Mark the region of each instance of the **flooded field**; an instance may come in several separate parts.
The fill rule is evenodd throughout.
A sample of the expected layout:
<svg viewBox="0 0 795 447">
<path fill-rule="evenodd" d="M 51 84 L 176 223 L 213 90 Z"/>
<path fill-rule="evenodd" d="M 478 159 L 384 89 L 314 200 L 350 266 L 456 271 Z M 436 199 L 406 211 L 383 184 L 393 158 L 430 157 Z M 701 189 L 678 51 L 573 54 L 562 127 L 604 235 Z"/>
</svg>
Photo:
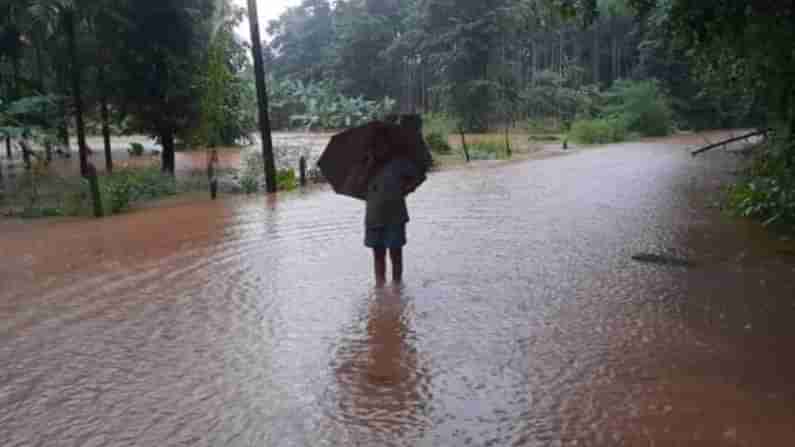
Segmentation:
<svg viewBox="0 0 795 447">
<path fill-rule="evenodd" d="M 341 445 L 382 446 L 533 446 L 789 445 L 795 437 L 795 357 L 795 245 L 777 240 L 757 225 L 728 218 L 713 206 L 720 188 L 736 171 L 736 157 L 718 151 L 693 159 L 685 149 L 701 142 L 696 136 L 610 146 L 525 162 L 475 165 L 434 174 L 410 200 L 409 244 L 406 250 L 406 284 L 374 289 L 369 254 L 362 244 L 363 204 L 322 189 L 304 193 L 171 203 L 101 220 L 0 221 L 0 445 L 293 446 Z M 688 262 L 659 264 L 632 260 L 640 252 Z"/>
</svg>

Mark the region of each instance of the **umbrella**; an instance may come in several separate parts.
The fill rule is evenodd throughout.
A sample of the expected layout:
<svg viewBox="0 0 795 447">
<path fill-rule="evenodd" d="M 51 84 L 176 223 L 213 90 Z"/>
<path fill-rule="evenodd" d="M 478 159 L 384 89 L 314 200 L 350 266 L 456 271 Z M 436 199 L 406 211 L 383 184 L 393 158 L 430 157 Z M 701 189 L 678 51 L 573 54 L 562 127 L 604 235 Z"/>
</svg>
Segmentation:
<svg viewBox="0 0 795 447">
<path fill-rule="evenodd" d="M 416 164 L 421 173 L 423 181 L 430 161 L 430 154 L 420 136 L 397 125 L 378 121 L 374 121 L 365 125 L 350 129 L 336 135 L 332 138 L 318 162 L 319 168 L 337 193 L 364 200 L 366 199 L 368 181 L 389 161 L 396 158 L 404 158 Z"/>
</svg>

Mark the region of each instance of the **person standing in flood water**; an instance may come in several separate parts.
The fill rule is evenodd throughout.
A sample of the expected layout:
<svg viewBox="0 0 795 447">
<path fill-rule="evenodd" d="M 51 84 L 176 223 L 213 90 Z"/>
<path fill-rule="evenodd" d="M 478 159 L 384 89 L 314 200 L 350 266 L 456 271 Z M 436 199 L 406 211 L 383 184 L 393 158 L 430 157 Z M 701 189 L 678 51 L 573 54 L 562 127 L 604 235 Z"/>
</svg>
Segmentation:
<svg viewBox="0 0 795 447">
<path fill-rule="evenodd" d="M 406 243 L 406 225 L 410 219 L 408 213 L 405 197 L 408 193 L 412 192 L 420 182 L 420 173 L 413 163 L 405 159 L 393 159 L 385 164 L 383 168 L 369 181 L 366 200 L 365 233 L 365 245 L 373 250 L 375 275 L 377 285 L 383 285 L 386 281 L 386 256 L 388 251 L 392 266 L 392 279 L 396 282 L 402 281 L 403 267 L 403 248 Z"/>
<path fill-rule="evenodd" d="M 386 281 L 386 259 L 388 251 L 392 266 L 392 278 L 394 282 L 401 282 L 403 274 L 403 248 L 406 243 L 406 225 L 410 221 L 405 197 L 416 189 L 425 179 L 425 173 L 431 162 L 430 154 L 426 147 L 427 160 L 422 160 L 422 167 L 405 158 L 390 159 L 369 182 L 366 196 L 365 237 L 365 245 L 373 250 L 375 276 L 377 285 L 383 285 Z M 405 115 L 399 118 L 399 125 L 404 133 L 418 138 L 417 143 L 424 146 L 421 134 L 422 123 L 420 117 L 415 115 Z M 374 166 L 377 162 L 374 157 L 370 162 L 370 166 Z"/>
</svg>

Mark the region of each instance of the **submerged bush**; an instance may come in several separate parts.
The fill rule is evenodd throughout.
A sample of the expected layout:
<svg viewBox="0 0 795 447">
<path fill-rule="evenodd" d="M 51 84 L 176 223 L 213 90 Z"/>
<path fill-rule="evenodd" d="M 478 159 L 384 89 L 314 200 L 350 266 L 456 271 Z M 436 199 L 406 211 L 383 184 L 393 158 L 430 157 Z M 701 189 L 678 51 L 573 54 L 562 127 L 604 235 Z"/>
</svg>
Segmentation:
<svg viewBox="0 0 795 447">
<path fill-rule="evenodd" d="M 256 150 L 250 150 L 243 156 L 243 165 L 241 169 L 240 186 L 244 193 L 249 194 L 259 191 L 260 184 L 264 182 L 264 165 L 262 153 Z M 298 181 L 296 171 L 291 168 L 282 168 L 277 170 L 276 177 L 277 190 L 283 191 L 295 189 L 298 185 Z"/>
<path fill-rule="evenodd" d="M 294 169 L 290 168 L 284 168 L 277 171 L 277 189 L 281 191 L 286 191 L 295 189 L 298 185 L 298 180 Z"/>
</svg>

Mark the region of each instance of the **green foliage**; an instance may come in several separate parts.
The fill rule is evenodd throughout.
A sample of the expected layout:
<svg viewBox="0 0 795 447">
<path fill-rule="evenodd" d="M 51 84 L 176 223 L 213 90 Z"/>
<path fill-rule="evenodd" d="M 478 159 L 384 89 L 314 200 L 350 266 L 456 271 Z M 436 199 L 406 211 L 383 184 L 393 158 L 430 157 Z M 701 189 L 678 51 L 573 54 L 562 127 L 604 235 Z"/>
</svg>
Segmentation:
<svg viewBox="0 0 795 447">
<path fill-rule="evenodd" d="M 257 128 L 256 113 L 256 93 L 253 81 L 242 75 L 248 64 L 242 44 L 235 38 L 231 30 L 222 29 L 216 35 L 207 55 L 206 70 L 200 78 L 202 94 L 199 126 L 194 132 L 194 141 L 198 144 L 209 147 L 228 146 L 236 144 L 239 140 L 244 139 Z"/>
<path fill-rule="evenodd" d="M 580 120 L 574 122 L 571 128 L 570 135 L 575 141 L 584 144 L 604 144 L 624 141 L 627 137 L 627 127 L 625 122 L 620 119 L 614 118 L 601 118 L 603 119 Z"/>
<path fill-rule="evenodd" d="M 212 45 L 209 52 L 206 72 L 202 80 L 203 95 L 201 101 L 201 114 L 200 127 L 197 132 L 196 138 L 197 142 L 208 147 L 215 147 L 224 144 L 223 131 L 228 114 L 226 103 L 227 90 L 234 79 L 232 74 L 226 64 L 224 50 L 224 42 L 218 38 Z"/>
<path fill-rule="evenodd" d="M 143 155 L 145 150 L 144 146 L 140 143 L 132 142 L 134 143 L 130 143 L 130 147 L 128 150 L 129 155 L 133 157 L 139 157 Z"/>
<path fill-rule="evenodd" d="M 318 128 L 325 129 L 335 129 L 356 126 L 384 116 L 392 111 L 396 101 L 386 97 L 379 101 L 366 100 L 362 97 L 349 97 L 342 94 L 334 83 L 330 81 L 309 82 L 295 81 L 287 79 L 280 80 L 272 78 L 268 81 L 271 88 L 271 97 L 270 104 L 272 116 L 273 127 L 280 128 L 299 126 L 308 129 Z"/>
<path fill-rule="evenodd" d="M 248 150 L 243 157 L 243 164 L 239 181 L 242 191 L 247 194 L 250 194 L 258 191 L 263 178 L 264 165 L 261 151 L 255 150 Z M 295 170 L 291 168 L 282 168 L 277 170 L 276 177 L 277 190 L 284 191 L 295 189 L 298 185 L 298 180 Z"/>
<path fill-rule="evenodd" d="M 242 191 L 246 194 L 251 194 L 257 192 L 259 189 L 259 177 L 250 173 L 246 173 L 239 180 Z"/>
<path fill-rule="evenodd" d="M 313 82 L 322 80 L 331 63 L 330 59 L 333 53 L 329 51 L 334 41 L 335 37 L 332 9 L 329 0 L 306 0 L 301 2 L 300 6 L 287 9 L 279 18 L 270 22 L 266 30 L 273 37 L 266 50 L 274 58 L 268 65 L 272 66 L 273 74 L 281 78 L 290 78 L 306 82 Z"/>
<path fill-rule="evenodd" d="M 42 162 L 37 162 L 31 171 L 25 173 L 21 180 L 18 194 L 22 202 L 21 217 L 84 216 L 93 214 L 89 183 L 86 179 L 73 177 L 69 178 L 60 177 L 56 172 L 48 171 Z M 146 168 L 130 168 L 118 169 L 112 174 L 99 177 L 103 209 L 109 214 L 118 214 L 128 209 L 133 203 L 156 199 L 176 194 L 176 184 L 173 177 L 162 173 L 155 166 Z"/>
<path fill-rule="evenodd" d="M 427 139 L 427 136 L 434 133 L 443 136 L 448 136 L 457 132 L 457 122 L 455 118 L 445 113 L 428 113 L 422 115 L 423 127 L 423 131 Z"/>
<path fill-rule="evenodd" d="M 663 93 L 655 81 L 648 80 L 644 81 L 618 81 L 607 93 L 608 105 L 605 110 L 606 114 L 626 124 L 627 130 L 646 136 L 665 136 L 670 134 L 673 126 L 672 121 L 673 115 L 670 108 L 668 99 Z"/>
<path fill-rule="evenodd" d="M 729 209 L 738 215 L 761 220 L 767 225 L 773 225 L 787 227 L 795 230 L 795 172 L 791 167 L 789 161 L 790 153 L 793 149 L 785 139 L 774 140 L 767 148 L 761 150 L 761 155 L 757 157 L 744 178 L 729 189 L 728 205 Z"/>
<path fill-rule="evenodd" d="M 528 118 L 526 121 L 525 127 L 527 131 L 534 134 L 560 133 L 560 123 L 556 119 L 549 117 L 551 118 Z"/>
<path fill-rule="evenodd" d="M 176 185 L 173 177 L 162 173 L 155 167 L 137 168 L 118 169 L 111 174 L 100 177 L 100 187 L 102 192 L 103 208 L 113 214 L 117 214 L 126 210 L 135 202 L 160 198 L 176 194 Z"/>
<path fill-rule="evenodd" d="M 490 138 L 486 139 L 480 139 L 468 145 L 470 157 L 473 160 L 493 160 L 509 158 L 506 149 L 504 142 L 498 138 Z"/>
<path fill-rule="evenodd" d="M 19 138 L 26 135 L 31 138 L 37 139 L 41 142 L 50 134 L 50 130 L 58 123 L 60 118 L 57 114 L 57 102 L 61 99 L 53 95 L 37 95 L 21 98 L 15 101 L 5 101 L 0 97 L 0 136 L 8 136 L 14 138 Z"/>
<path fill-rule="evenodd" d="M 164 161 L 173 164 L 172 143 L 175 136 L 189 137 L 199 119 L 202 95 L 200 83 L 197 78 L 209 47 L 211 35 L 210 21 L 214 18 L 215 2 L 208 0 L 137 0 L 133 2 L 122 2 L 114 8 L 114 13 L 126 26 L 119 26 L 116 38 L 119 44 L 113 56 L 119 67 L 119 101 L 123 106 L 124 111 L 132 117 L 130 131 L 143 131 L 159 138 L 164 146 Z"/>
<path fill-rule="evenodd" d="M 537 130 L 555 130 L 559 127 L 565 127 L 566 123 L 572 122 L 576 117 L 585 118 L 592 118 L 598 114 L 604 101 L 598 86 L 588 85 L 578 85 L 578 71 L 572 67 L 565 69 L 563 75 L 552 71 L 544 71 L 537 73 L 534 82 L 523 91 L 520 96 L 522 106 L 526 115 L 533 117 L 531 124 Z M 555 117 L 560 121 L 551 127 L 543 117 Z"/>
<path fill-rule="evenodd" d="M 298 180 L 294 169 L 290 168 L 284 168 L 277 171 L 277 189 L 281 191 L 287 191 L 295 189 L 298 187 Z"/>
<path fill-rule="evenodd" d="M 432 152 L 439 154 L 448 154 L 452 152 L 452 149 L 448 142 L 447 136 L 435 132 L 426 135 L 425 140 L 428 146 Z"/>
</svg>

